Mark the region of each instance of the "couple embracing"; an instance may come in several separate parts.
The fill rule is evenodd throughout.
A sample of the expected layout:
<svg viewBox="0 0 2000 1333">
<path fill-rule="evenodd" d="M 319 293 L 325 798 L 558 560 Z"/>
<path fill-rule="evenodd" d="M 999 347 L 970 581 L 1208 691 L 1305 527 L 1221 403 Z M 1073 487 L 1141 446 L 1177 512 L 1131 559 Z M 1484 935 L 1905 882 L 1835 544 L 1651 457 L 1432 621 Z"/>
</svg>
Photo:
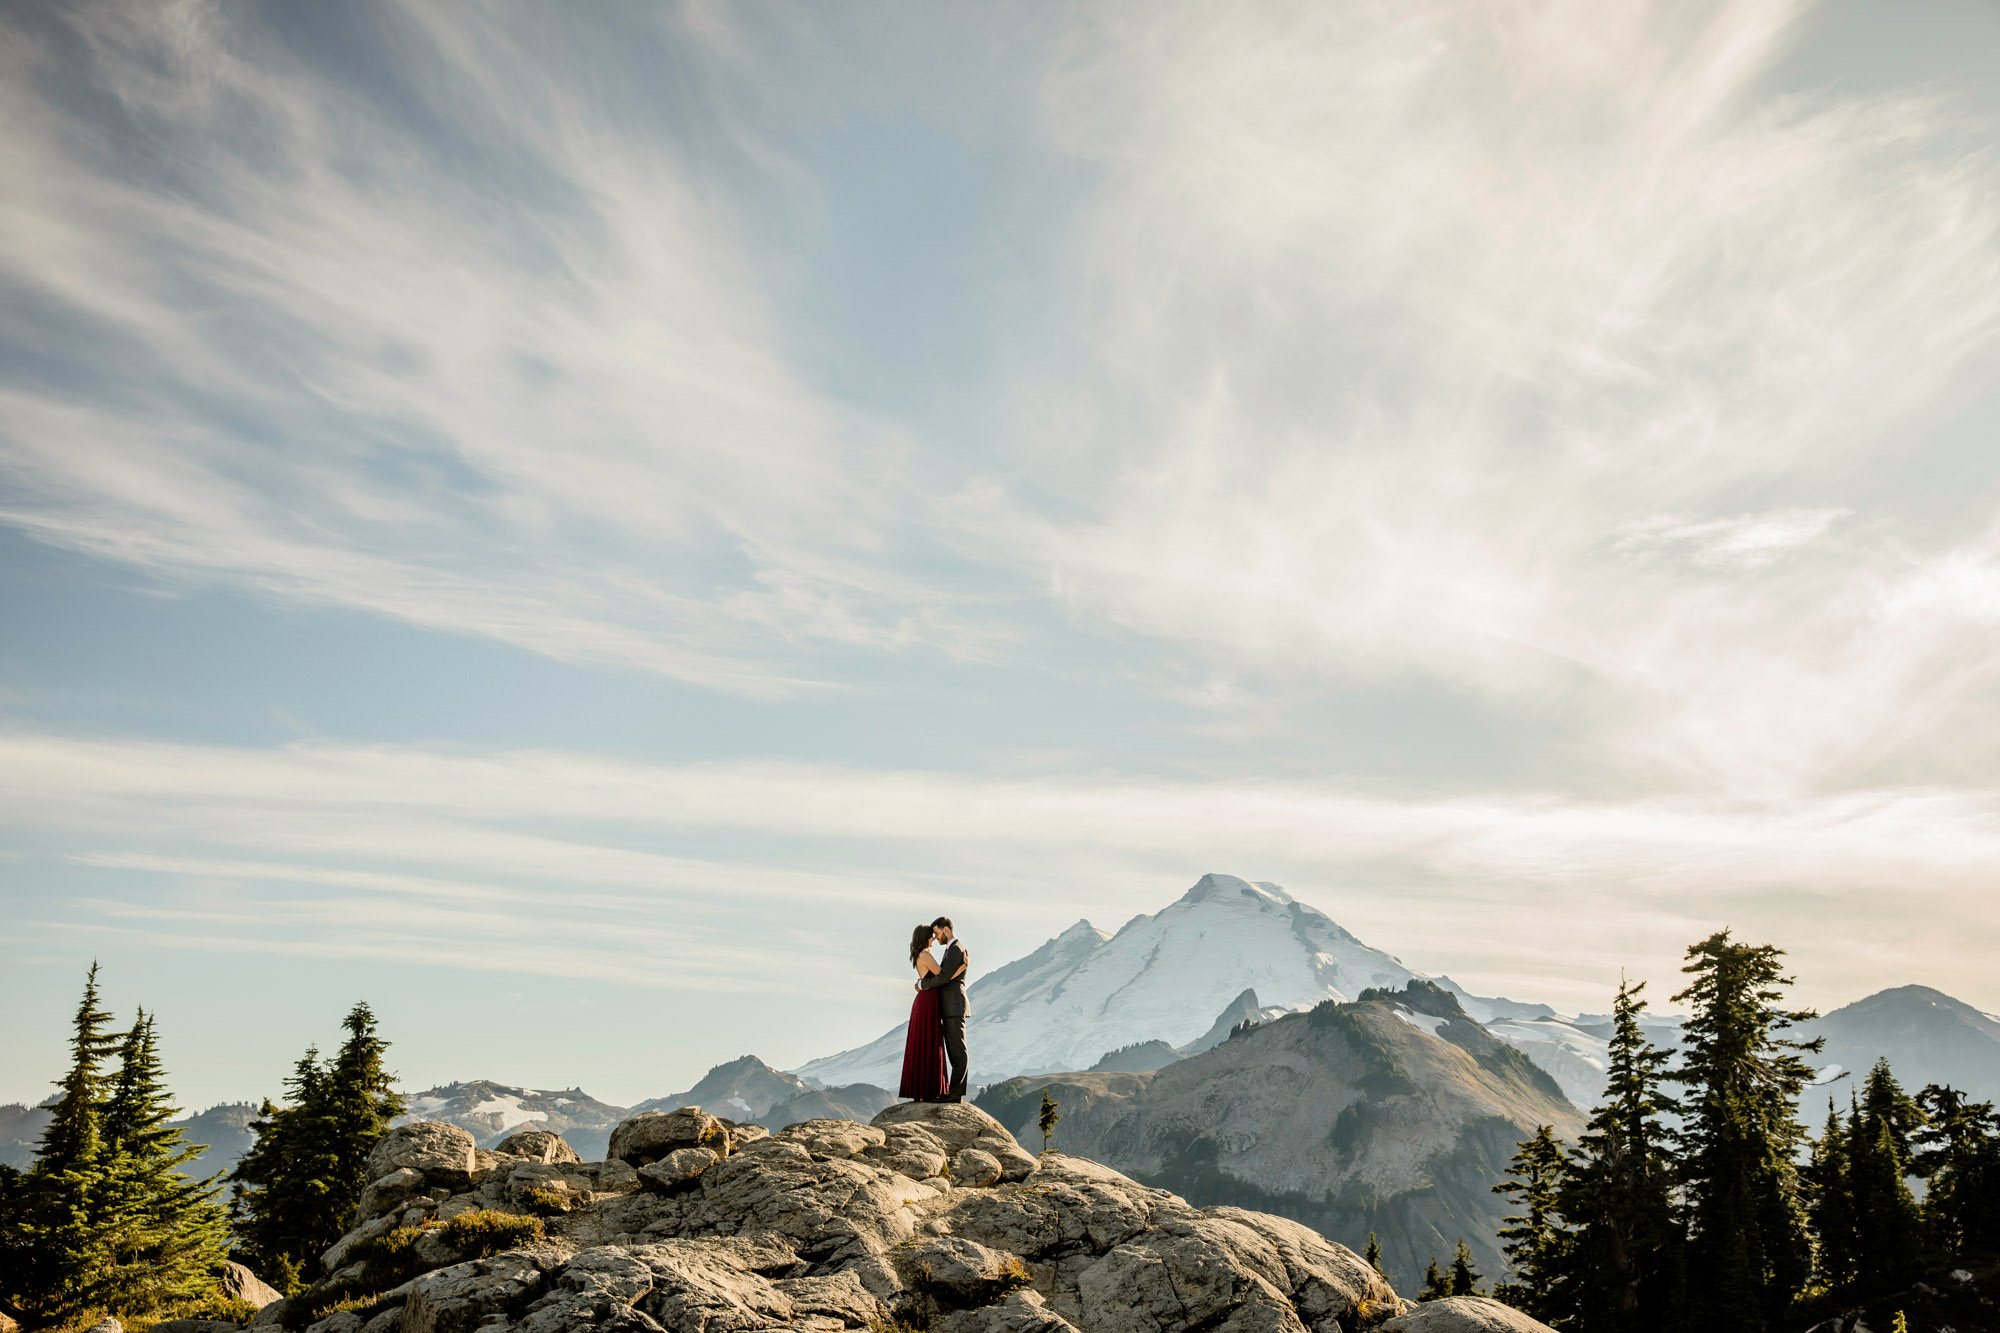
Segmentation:
<svg viewBox="0 0 2000 1333">
<path fill-rule="evenodd" d="M 910 941 L 910 963 L 918 974 L 906 1041 L 900 1096 L 922 1102 L 963 1102 L 967 1084 L 966 1016 L 968 1011 L 965 982 L 970 955 L 956 938 L 951 920 L 942 916 L 930 924 L 917 926 Z M 930 953 L 933 943 L 945 946 L 941 959 Z M 947 1082 L 946 1056 L 951 1066 Z"/>
</svg>

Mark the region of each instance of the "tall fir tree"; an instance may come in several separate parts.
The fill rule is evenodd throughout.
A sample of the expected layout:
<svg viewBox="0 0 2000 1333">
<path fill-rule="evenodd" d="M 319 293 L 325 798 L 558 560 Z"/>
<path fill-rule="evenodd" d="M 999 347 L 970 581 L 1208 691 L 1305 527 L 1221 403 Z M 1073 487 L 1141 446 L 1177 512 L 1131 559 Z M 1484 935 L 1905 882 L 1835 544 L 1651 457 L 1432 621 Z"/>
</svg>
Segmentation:
<svg viewBox="0 0 2000 1333">
<path fill-rule="evenodd" d="M 1813 1011 L 1780 1008 L 1789 979 L 1782 975 L 1780 949 L 1736 943 L 1725 929 L 1688 949 L 1690 984 L 1673 999 L 1691 1004 L 1692 1014 L 1685 1026 L 1681 1066 L 1671 1077 L 1687 1086 L 1682 1174 L 1691 1209 L 1689 1265 L 1704 1276 L 1690 1291 L 1693 1321 L 1716 1333 L 1760 1333 L 1781 1325 L 1812 1274 L 1812 1247 L 1795 1160 L 1805 1134 L 1795 1115 L 1799 1096 L 1814 1074 L 1800 1054 L 1820 1050 L 1822 1041 L 1800 1042 L 1782 1036 L 1789 1027 L 1817 1016 Z"/>
<path fill-rule="evenodd" d="M 1567 1161 L 1562 1145 L 1555 1139 L 1552 1126 L 1544 1124 L 1533 1138 L 1522 1142 L 1510 1165 L 1510 1175 L 1494 1186 L 1494 1192 L 1512 1196 L 1523 1212 L 1507 1216 L 1497 1234 L 1509 1264 L 1507 1278 L 1495 1284 L 1494 1297 L 1546 1323 L 1565 1314 L 1570 1294 L 1564 1279 L 1571 1237 L 1561 1223 L 1557 1200 L 1567 1175 Z"/>
<path fill-rule="evenodd" d="M 1927 1123 L 1913 1135 L 1913 1168 L 1927 1184 L 1925 1211 L 1932 1240 L 1947 1255 L 1953 1257 L 2000 1248 L 2000 1120 L 1990 1103 L 1974 1102 L 1953 1088 L 1932 1084 L 1916 1095 Z"/>
<path fill-rule="evenodd" d="M 1826 1122 L 1803 1172 L 1809 1218 L 1816 1241 L 1816 1280 L 1829 1288 L 1839 1288 L 1854 1280 L 1857 1258 L 1857 1239 L 1846 1127 L 1830 1097 Z"/>
<path fill-rule="evenodd" d="M 1371 1229 L 1368 1239 L 1364 1257 L 1365 1262 L 1378 1273 L 1382 1273 L 1381 1251 L 1376 1233 Z"/>
<path fill-rule="evenodd" d="M 1880 1059 L 1869 1073 L 1849 1124 L 1846 1149 L 1854 1238 L 1852 1278 L 1864 1293 L 1873 1294 L 1892 1290 L 1917 1278 L 1925 1250 L 1921 1212 L 1906 1179 L 1912 1174 L 1912 1138 L 1923 1126 L 1923 1113 L 1897 1082 L 1886 1059 Z"/>
<path fill-rule="evenodd" d="M 1451 1294 L 1447 1278 L 1439 1269 L 1435 1253 L 1429 1259 L 1424 1277 L 1424 1282 L 1417 1298 L 1420 1303 L 1446 1298 Z"/>
<path fill-rule="evenodd" d="M 377 1035 L 375 1019 L 366 1004 L 356 1005 L 343 1022 L 347 1036 L 335 1057 L 322 1063 L 317 1048 L 309 1048 L 286 1083 L 290 1105 L 281 1107 L 265 1101 L 259 1119 L 250 1125 L 257 1139 L 236 1166 L 233 1202 L 237 1232 L 259 1270 L 289 1290 L 298 1287 L 319 1255 L 344 1233 L 351 1202 L 368 1182 L 365 1157 L 403 1107 L 382 1060 L 389 1045 Z"/>
<path fill-rule="evenodd" d="M 38 1146 L 36 1160 L 22 1183 L 22 1216 L 15 1229 L 20 1256 L 19 1293 L 24 1309 L 37 1317 L 58 1320 L 104 1305 L 107 1250 L 102 1214 L 107 1162 L 103 1125 L 108 1080 L 103 1067 L 123 1038 L 112 1030 L 113 1016 L 101 1006 L 97 963 L 93 960 L 72 1024 L 70 1064 Z"/>
<path fill-rule="evenodd" d="M 1639 1017 L 1647 1007 L 1644 983 L 1621 980 L 1613 1011 L 1605 1095 L 1572 1153 L 1553 1208 L 1571 1230 L 1549 1285 L 1544 1320 L 1581 1333 L 1660 1333 L 1681 1323 L 1685 1230 L 1674 1192 L 1674 1140 L 1666 1118 L 1678 1113 L 1678 1102 L 1665 1090 L 1670 1055 L 1646 1039 Z"/>
<path fill-rule="evenodd" d="M 228 1253 L 227 1213 L 216 1199 L 217 1179 L 193 1180 L 181 1171 L 206 1151 L 205 1146 L 185 1144 L 181 1131 L 166 1124 L 176 1112 L 167 1093 L 158 1053 L 155 1018 L 140 1010 L 121 1047 L 119 1068 L 106 1103 L 103 1120 L 105 1160 L 99 1216 L 107 1268 L 102 1276 L 110 1308 L 122 1316 L 162 1316 L 210 1294 Z"/>
</svg>

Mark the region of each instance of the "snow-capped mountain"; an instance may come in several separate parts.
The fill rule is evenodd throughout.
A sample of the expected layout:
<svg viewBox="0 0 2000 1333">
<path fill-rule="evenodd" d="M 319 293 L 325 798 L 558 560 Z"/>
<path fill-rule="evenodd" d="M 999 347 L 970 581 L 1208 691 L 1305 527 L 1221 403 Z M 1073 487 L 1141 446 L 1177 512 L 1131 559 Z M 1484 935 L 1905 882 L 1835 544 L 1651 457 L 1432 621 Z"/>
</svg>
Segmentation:
<svg viewBox="0 0 2000 1333">
<path fill-rule="evenodd" d="M 407 1096 L 406 1114 L 395 1123 L 417 1120 L 444 1120 L 469 1130 L 481 1146 L 490 1146 L 523 1127 L 558 1132 L 580 1153 L 603 1152 L 612 1128 L 628 1114 L 625 1108 L 603 1103 L 574 1088 L 560 1091 L 537 1090 L 480 1080 L 441 1086 Z"/>
<path fill-rule="evenodd" d="M 1016 1075 L 1090 1069 L 1105 1053 L 1155 1039 L 1180 1049 L 1210 1034 L 1220 1015 L 1251 988 L 1263 1006 L 1292 1011 L 1326 999 L 1349 1000 L 1370 987 L 1398 988 L 1419 975 L 1390 954 L 1364 945 L 1319 910 L 1296 901 L 1277 885 L 1210 873 L 1158 914 L 1137 916 L 1112 936 L 1081 920 L 1029 955 L 972 980 L 968 1037 L 980 1083 Z M 894 1088 L 899 1075 L 904 1037 L 900 1026 L 866 1046 L 811 1062 L 794 1072 L 823 1084 L 868 1083 Z"/>
</svg>

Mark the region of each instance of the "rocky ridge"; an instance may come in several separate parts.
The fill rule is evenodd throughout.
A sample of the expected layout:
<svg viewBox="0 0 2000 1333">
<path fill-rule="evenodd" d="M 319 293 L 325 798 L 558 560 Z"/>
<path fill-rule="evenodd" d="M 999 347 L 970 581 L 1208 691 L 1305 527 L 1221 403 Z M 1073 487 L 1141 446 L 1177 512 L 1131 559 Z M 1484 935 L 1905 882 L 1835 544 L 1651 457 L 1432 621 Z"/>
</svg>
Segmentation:
<svg viewBox="0 0 2000 1333">
<path fill-rule="evenodd" d="M 813 1119 L 772 1132 L 688 1107 L 637 1114 L 614 1128 L 605 1161 L 583 1163 L 558 1134 L 529 1130 L 482 1150 L 462 1127 L 434 1121 L 398 1126 L 376 1146 L 353 1229 L 323 1256 L 324 1278 L 304 1295 L 265 1309 L 257 1322 L 315 1333 L 487 1333 L 750 1333 L 754 1330 L 932 1330 L 936 1333 L 1346 1333 L 1378 1325 L 1393 1333 L 1411 1310 L 1359 1256 L 1293 1221 L 1232 1207 L 1201 1208 L 1079 1156 L 1027 1153 L 999 1123 L 972 1106 L 900 1103 L 872 1120 Z M 1467 1333 L 1476 1326 L 1538 1333 L 1532 1320 L 1502 1325 L 1429 1306 L 1423 1333 Z"/>
</svg>

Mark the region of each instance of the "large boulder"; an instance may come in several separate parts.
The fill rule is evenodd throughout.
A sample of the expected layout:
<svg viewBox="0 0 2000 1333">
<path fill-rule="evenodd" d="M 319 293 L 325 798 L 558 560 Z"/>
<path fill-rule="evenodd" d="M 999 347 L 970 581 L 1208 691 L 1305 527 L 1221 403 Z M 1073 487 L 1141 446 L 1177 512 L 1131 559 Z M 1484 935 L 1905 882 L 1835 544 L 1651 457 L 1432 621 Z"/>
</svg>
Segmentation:
<svg viewBox="0 0 2000 1333">
<path fill-rule="evenodd" d="M 884 1143 L 863 1149 L 863 1156 L 889 1169 L 912 1179 L 923 1180 L 940 1176 L 946 1168 L 948 1156 L 941 1141 L 921 1125 L 895 1124 L 883 1128 Z"/>
<path fill-rule="evenodd" d="M 609 1142 L 608 1156 L 636 1167 L 649 1164 L 670 1153 L 685 1148 L 704 1147 L 721 1154 L 729 1151 L 729 1132 L 719 1119 L 703 1112 L 700 1107 L 688 1106 L 671 1112 L 649 1111 L 628 1118 L 613 1129 Z"/>
<path fill-rule="evenodd" d="M 1513 1308 L 1484 1297 L 1462 1296 L 1441 1299 L 1416 1305 L 1407 1312 L 1382 1324 L 1376 1333 L 1552 1333 L 1548 1326 Z"/>
<path fill-rule="evenodd" d="M 423 1175 L 432 1187 L 452 1192 L 470 1189 L 476 1166 L 474 1136 L 457 1125 L 436 1121 L 417 1121 L 392 1128 L 372 1147 L 367 1161 L 368 1177 L 373 1182 L 405 1167 Z"/>
<path fill-rule="evenodd" d="M 554 1257 L 515 1251 L 442 1268 L 417 1278 L 410 1289 L 401 1324 L 402 1333 L 469 1333 L 496 1315 L 509 1320 L 540 1293 L 544 1285 L 543 1260 Z"/>
<path fill-rule="evenodd" d="M 1116 1327 L 1142 1333 L 1177 1333 L 1197 1327 L 1256 1329 L 1266 1333 L 1305 1333 L 1305 1326 L 1286 1293 L 1284 1267 L 1274 1250 L 1246 1228 L 1225 1220 L 1199 1218 L 1170 1221 L 1115 1248 L 1077 1278 L 1084 1327 Z"/>
<path fill-rule="evenodd" d="M 976 1149 L 992 1155 L 1001 1166 L 1001 1179 L 1011 1181 L 1021 1180 L 1036 1171 L 1037 1157 L 1025 1151 L 998 1121 L 976 1106 L 966 1103 L 931 1103 L 913 1102 L 896 1104 L 879 1113 L 870 1123 L 885 1130 L 891 1126 L 912 1125 L 922 1128 L 937 1139 L 951 1158 L 967 1149 Z"/>
<path fill-rule="evenodd" d="M 365 1221 L 401 1209 L 408 1200 L 423 1194 L 426 1188 L 426 1178 L 422 1172 L 409 1167 L 400 1167 L 369 1183 L 364 1190 L 356 1209 L 356 1219 Z"/>
<path fill-rule="evenodd" d="M 260 1310 L 281 1299 L 282 1294 L 263 1281 L 251 1270 L 240 1262 L 230 1261 L 224 1265 L 219 1284 L 225 1294 Z"/>
<path fill-rule="evenodd" d="M 523 1130 L 510 1135 L 496 1145 L 494 1151 L 499 1155 L 524 1157 L 539 1163 L 577 1163 L 583 1160 L 560 1134 L 545 1130 Z"/>
<path fill-rule="evenodd" d="M 930 1324 L 930 1333 L 1078 1333 L 1075 1326 L 1051 1309 L 1040 1294 L 1030 1289 L 1016 1292 L 997 1304 L 955 1312 Z"/>
<path fill-rule="evenodd" d="M 721 1159 L 714 1151 L 704 1148 L 683 1148 L 670 1153 L 656 1161 L 638 1169 L 637 1173 L 644 1187 L 671 1194 L 696 1186 L 701 1173 Z"/>
</svg>

